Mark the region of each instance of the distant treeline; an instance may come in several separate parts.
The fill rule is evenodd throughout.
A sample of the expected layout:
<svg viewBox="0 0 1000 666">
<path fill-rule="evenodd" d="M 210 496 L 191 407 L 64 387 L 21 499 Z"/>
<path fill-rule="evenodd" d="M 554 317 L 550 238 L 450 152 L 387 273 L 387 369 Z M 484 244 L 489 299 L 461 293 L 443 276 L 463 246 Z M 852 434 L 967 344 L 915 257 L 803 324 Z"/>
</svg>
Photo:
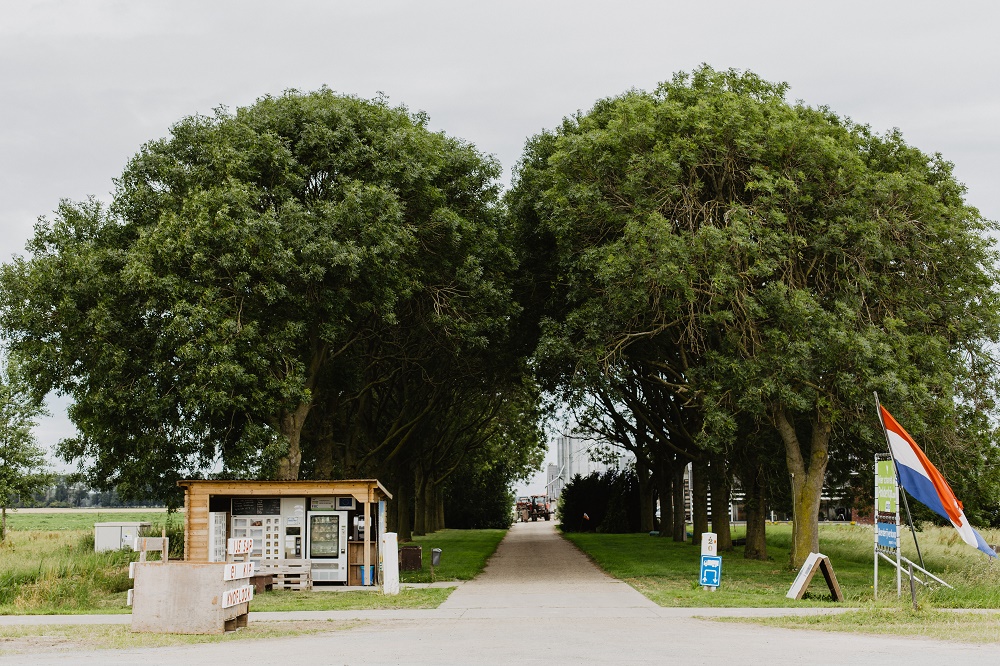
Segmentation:
<svg viewBox="0 0 1000 666">
<path fill-rule="evenodd" d="M 30 498 L 24 497 L 17 498 L 13 504 L 15 508 L 30 507 L 64 508 L 109 507 L 147 507 L 162 506 L 162 502 L 151 501 L 122 501 L 114 490 L 108 491 L 99 491 L 80 481 L 75 480 L 69 475 L 56 475 L 52 484 L 33 494 Z"/>
</svg>

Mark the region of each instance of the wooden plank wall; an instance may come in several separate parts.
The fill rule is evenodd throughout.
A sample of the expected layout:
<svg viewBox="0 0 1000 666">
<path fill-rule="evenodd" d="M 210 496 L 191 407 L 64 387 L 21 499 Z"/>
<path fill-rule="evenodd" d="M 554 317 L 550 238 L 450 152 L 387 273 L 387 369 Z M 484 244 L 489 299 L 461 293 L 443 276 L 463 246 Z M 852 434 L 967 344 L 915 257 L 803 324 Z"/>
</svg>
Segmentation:
<svg viewBox="0 0 1000 666">
<path fill-rule="evenodd" d="M 209 493 L 207 488 L 194 486 L 186 488 L 185 501 L 185 539 L 184 560 L 189 561 L 207 562 L 209 554 Z"/>
</svg>

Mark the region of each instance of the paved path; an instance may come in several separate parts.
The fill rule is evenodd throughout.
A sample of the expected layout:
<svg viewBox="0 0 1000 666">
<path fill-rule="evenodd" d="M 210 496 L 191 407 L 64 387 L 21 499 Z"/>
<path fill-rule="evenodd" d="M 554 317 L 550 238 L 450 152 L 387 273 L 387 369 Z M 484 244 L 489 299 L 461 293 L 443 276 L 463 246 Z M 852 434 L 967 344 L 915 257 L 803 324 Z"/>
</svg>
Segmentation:
<svg viewBox="0 0 1000 666">
<path fill-rule="evenodd" d="M 551 522 L 516 523 L 501 544 L 481 575 L 458 589 L 439 608 L 443 611 L 460 611 L 463 618 L 528 618 L 584 616 L 610 618 L 655 616 L 658 606 L 628 585 L 607 575 L 597 568 L 577 549 L 557 534 Z"/>
<path fill-rule="evenodd" d="M 251 620 L 327 619 L 349 623 L 350 628 L 328 634 L 259 641 L 117 651 L 54 653 L 4 657 L 3 664 L 168 664 L 215 665 L 234 661 L 301 666 L 325 664 L 606 664 L 723 663 L 751 665 L 879 663 L 909 665 L 1000 661 L 1000 645 L 979 646 L 909 638 L 892 638 L 766 628 L 754 625 L 724 624 L 699 619 L 695 616 L 824 612 L 820 609 L 661 609 L 625 584 L 607 577 L 566 541 L 557 536 L 550 522 L 515 524 L 480 578 L 460 586 L 440 608 L 432 610 L 251 613 Z"/>
</svg>

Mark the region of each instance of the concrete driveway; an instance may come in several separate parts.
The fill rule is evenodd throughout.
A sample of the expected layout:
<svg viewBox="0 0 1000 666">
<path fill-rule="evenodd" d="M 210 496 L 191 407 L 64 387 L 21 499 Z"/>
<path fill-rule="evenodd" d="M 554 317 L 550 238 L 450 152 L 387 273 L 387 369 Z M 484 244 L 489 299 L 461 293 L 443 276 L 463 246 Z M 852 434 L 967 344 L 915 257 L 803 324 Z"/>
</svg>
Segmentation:
<svg viewBox="0 0 1000 666">
<path fill-rule="evenodd" d="M 700 619 L 696 616 L 824 612 L 816 609 L 661 609 L 627 585 L 605 575 L 569 543 L 558 536 L 551 522 L 515 524 L 480 578 L 460 586 L 440 608 L 432 610 L 253 613 L 250 620 L 307 619 L 354 620 L 355 627 L 336 633 L 270 640 L 179 647 L 4 657 L 3 664 L 213 664 L 240 662 L 302 666 L 317 664 L 566 664 L 594 663 L 637 664 L 842 664 L 865 663 L 908 665 L 962 663 L 968 660 L 996 663 L 1000 658 L 1000 646 L 959 644 L 919 639 L 875 637 L 726 624 Z"/>
</svg>

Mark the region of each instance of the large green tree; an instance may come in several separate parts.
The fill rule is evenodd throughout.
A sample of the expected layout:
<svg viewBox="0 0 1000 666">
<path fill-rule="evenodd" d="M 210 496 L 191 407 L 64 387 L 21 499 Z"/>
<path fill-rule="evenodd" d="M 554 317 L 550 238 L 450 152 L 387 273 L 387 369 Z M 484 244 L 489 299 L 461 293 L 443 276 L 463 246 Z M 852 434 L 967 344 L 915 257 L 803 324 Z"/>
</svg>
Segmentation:
<svg viewBox="0 0 1000 666">
<path fill-rule="evenodd" d="M 818 544 L 817 514 L 823 484 L 829 464 L 854 464 L 884 445 L 872 424 L 871 390 L 890 396 L 917 432 L 961 432 L 966 412 L 987 413 L 993 408 L 995 361 L 989 351 L 998 334 L 995 257 L 987 235 L 994 228 L 966 203 L 948 163 L 905 144 L 898 131 L 880 136 L 825 109 L 786 102 L 786 86 L 771 84 L 748 72 L 717 72 L 706 66 L 665 83 L 652 93 L 636 91 L 603 101 L 529 141 L 510 200 L 523 234 L 534 237 L 554 269 L 543 275 L 548 292 L 539 351 L 542 359 L 553 359 L 557 378 L 603 366 L 608 377 L 620 376 L 624 364 L 641 362 L 640 378 L 655 379 L 672 393 L 675 404 L 696 410 L 691 437 L 696 448 L 723 451 L 739 446 L 737 422 L 770 428 L 784 448 L 796 519 L 792 563 L 797 566 Z M 977 457 L 992 440 L 978 427 L 968 429 Z M 685 442 L 677 427 L 666 440 L 674 447 Z M 663 354 L 651 358 L 648 351 L 654 341 Z M 659 421 L 671 425 L 670 414 L 661 413 Z"/>
<path fill-rule="evenodd" d="M 385 104 L 323 91 L 263 98 L 250 107 L 183 119 L 171 128 L 170 137 L 146 144 L 120 176 L 110 209 L 91 202 L 62 204 L 54 219 L 40 221 L 27 258 L 16 258 L 2 273 L 3 327 L 13 347 L 24 355 L 38 396 L 53 389 L 73 396 L 70 414 L 81 434 L 61 445 L 64 456 L 89 463 L 93 477 L 130 495 L 168 495 L 177 478 L 213 469 L 228 474 L 298 478 L 304 457 L 320 475 L 333 469 L 328 452 L 304 449 L 324 441 L 303 442 L 302 433 L 316 405 L 340 407 L 372 388 L 357 384 L 371 364 L 399 361 L 373 380 L 379 385 L 395 375 L 409 358 L 394 354 L 382 341 L 406 336 L 399 328 L 420 328 L 422 345 L 454 354 L 486 347 L 505 330 L 513 309 L 508 285 L 512 259 L 498 228 L 497 163 L 464 142 L 427 129 L 425 116 Z M 351 423 L 342 417 L 327 424 L 347 429 Z M 343 431 L 326 441 L 349 439 Z"/>
</svg>

